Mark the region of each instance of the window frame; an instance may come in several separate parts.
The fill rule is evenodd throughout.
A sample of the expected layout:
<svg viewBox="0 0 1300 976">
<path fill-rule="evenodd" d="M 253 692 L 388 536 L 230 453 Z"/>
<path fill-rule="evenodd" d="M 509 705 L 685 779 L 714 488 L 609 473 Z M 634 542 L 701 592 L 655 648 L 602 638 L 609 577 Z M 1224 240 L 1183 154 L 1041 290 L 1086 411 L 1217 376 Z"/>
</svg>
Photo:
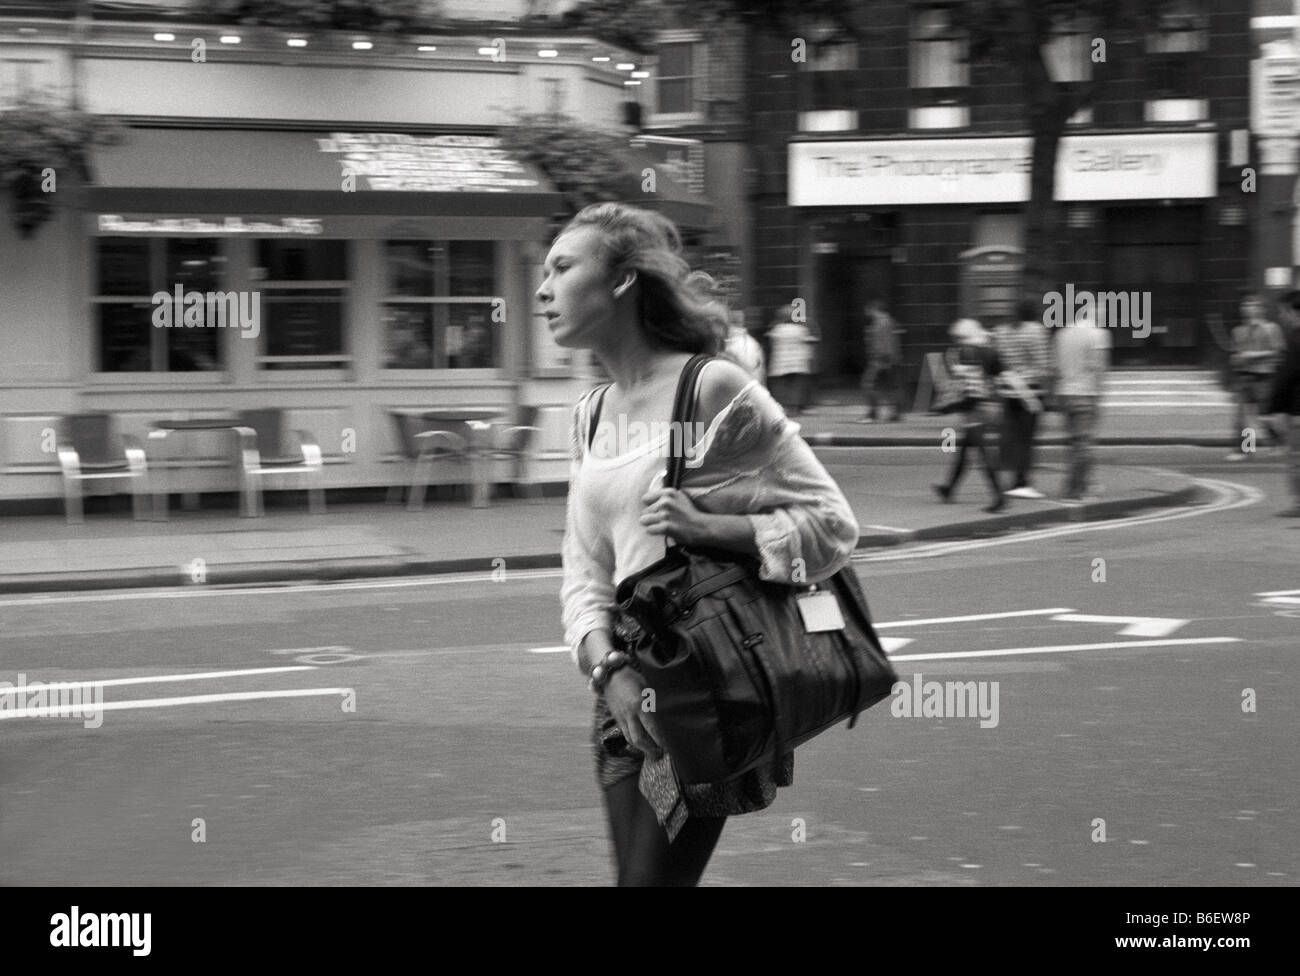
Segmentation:
<svg viewBox="0 0 1300 976">
<path fill-rule="evenodd" d="M 948 26 L 936 36 L 922 36 L 920 20 L 927 14 L 952 11 L 958 4 L 950 2 L 920 3 L 908 6 L 908 85 L 912 95 L 911 107 L 923 107 L 959 105 L 968 106 L 971 86 L 971 66 L 969 54 L 969 37 L 965 31 L 952 25 L 952 18 L 949 12 Z M 954 84 L 942 85 L 918 84 L 918 76 L 923 67 L 918 56 L 920 44 L 956 44 L 958 54 L 949 61 L 956 76 Z M 920 98 L 923 92 L 929 97 Z"/>
<path fill-rule="evenodd" d="M 402 237 L 377 239 L 381 281 L 378 294 L 380 333 L 379 338 L 377 372 L 387 380 L 427 380 L 432 377 L 489 380 L 501 379 L 505 374 L 505 363 L 509 338 L 509 302 L 502 289 L 506 256 L 503 252 L 503 241 L 495 238 L 434 237 Z M 387 309 L 394 305 L 425 307 L 465 305 L 491 305 L 498 299 L 506 302 L 506 322 L 492 322 L 490 310 L 488 321 L 493 340 L 494 365 L 483 367 L 456 367 L 438 364 L 437 322 L 431 324 L 432 333 L 428 337 L 433 365 L 429 367 L 388 366 L 388 328 Z M 432 292 L 420 295 L 393 294 L 389 265 L 388 246 L 394 244 L 448 245 L 457 242 L 486 243 L 492 248 L 493 290 L 492 295 L 450 295 L 451 261 L 440 270 L 435 266 L 430 287 L 437 290 L 439 274 L 448 280 L 447 293 L 439 295 Z"/>
<path fill-rule="evenodd" d="M 355 366 L 355 354 L 352 350 L 352 314 L 355 286 L 351 277 L 340 280 L 328 279 L 277 279 L 259 275 L 262 268 L 258 251 L 262 242 L 287 243 L 322 243 L 326 241 L 340 241 L 343 246 L 343 268 L 345 273 L 351 272 L 356 242 L 353 238 L 325 236 L 308 238 L 250 237 L 249 262 L 250 288 L 263 294 L 263 323 L 258 337 L 259 347 L 252 361 L 256 376 L 281 381 L 288 377 L 307 378 L 344 378 Z M 340 353 L 336 355 L 283 356 L 267 354 L 272 326 L 267 311 L 270 296 L 276 292 L 309 291 L 317 289 L 324 292 L 336 291 L 340 312 Z M 286 363 L 285 368 L 266 368 L 277 363 Z M 293 363 L 304 364 L 295 369 Z"/>
<path fill-rule="evenodd" d="M 217 358 L 217 369 L 174 370 L 167 367 L 173 350 L 168 341 L 172 330 L 153 327 L 151 310 L 149 314 L 148 345 L 150 368 L 146 370 L 105 370 L 103 332 L 99 309 L 104 307 L 142 305 L 154 308 L 153 297 L 162 291 L 172 296 L 176 283 L 167 281 L 168 245 L 174 241 L 212 240 L 216 245 L 213 256 L 225 265 L 215 286 L 218 291 L 232 291 L 230 259 L 223 237 L 212 235 L 158 235 L 94 234 L 89 237 L 90 249 L 90 293 L 88 301 L 90 322 L 91 360 L 90 375 L 99 383 L 176 382 L 178 377 L 197 384 L 227 382 L 232 369 L 232 351 L 221 332 L 238 333 L 237 329 L 214 330 L 214 346 Z M 107 240 L 140 241 L 146 245 L 148 266 L 145 278 L 150 291 L 143 295 L 113 295 L 102 292 L 102 242 Z"/>
<path fill-rule="evenodd" d="M 644 119 L 644 126 L 648 128 L 707 122 L 707 75 L 703 69 L 707 61 L 705 35 L 696 31 L 664 31 L 656 36 L 656 52 L 665 46 L 682 44 L 690 46 L 690 74 L 681 76 L 666 76 L 662 74 L 660 54 L 656 53 L 652 68 L 653 93 L 651 101 L 654 108 Z M 666 112 L 661 110 L 661 83 L 665 80 L 684 80 L 690 82 L 689 101 L 694 108 L 686 112 Z"/>
</svg>

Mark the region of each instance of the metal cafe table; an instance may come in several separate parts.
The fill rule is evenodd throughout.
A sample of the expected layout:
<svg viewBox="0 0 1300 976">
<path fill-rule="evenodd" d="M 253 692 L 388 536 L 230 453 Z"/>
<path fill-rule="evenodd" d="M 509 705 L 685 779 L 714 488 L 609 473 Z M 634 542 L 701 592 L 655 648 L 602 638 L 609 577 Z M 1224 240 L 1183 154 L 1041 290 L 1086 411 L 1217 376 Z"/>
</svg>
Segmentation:
<svg viewBox="0 0 1300 976">
<path fill-rule="evenodd" d="M 154 421 L 148 437 L 150 453 L 156 444 L 159 450 L 170 434 L 200 431 L 228 430 L 240 434 L 252 434 L 251 429 L 244 427 L 238 417 L 227 414 L 222 415 L 199 416 L 180 419 L 162 419 Z M 160 473 L 151 465 L 151 477 L 153 481 L 153 517 L 155 521 L 167 520 L 168 515 L 168 493 L 160 482 Z M 183 492 L 182 497 L 183 508 L 188 511 L 198 510 L 198 497 L 196 492 Z"/>
<path fill-rule="evenodd" d="M 483 453 L 493 447 L 491 421 L 503 416 L 506 411 L 502 408 L 486 407 L 442 407 L 417 412 L 417 416 L 422 420 L 438 424 L 440 429 L 456 434 L 466 441 L 471 481 L 471 508 L 487 508 L 490 493 L 489 472 L 483 461 Z"/>
</svg>

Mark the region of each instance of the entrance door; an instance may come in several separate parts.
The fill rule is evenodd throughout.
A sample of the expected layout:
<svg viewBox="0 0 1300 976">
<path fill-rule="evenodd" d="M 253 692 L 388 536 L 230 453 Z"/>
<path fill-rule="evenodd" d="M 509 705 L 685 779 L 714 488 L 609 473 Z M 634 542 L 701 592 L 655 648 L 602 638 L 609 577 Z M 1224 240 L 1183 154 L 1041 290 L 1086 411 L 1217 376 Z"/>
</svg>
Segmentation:
<svg viewBox="0 0 1300 976">
<path fill-rule="evenodd" d="M 880 298 L 892 313 L 891 262 L 887 256 L 859 256 L 835 254 L 822 256 L 819 265 L 819 299 L 816 309 L 821 321 L 814 323 L 820 330 L 819 362 L 823 377 L 843 382 L 860 377 L 865 365 L 864 331 L 865 325 L 864 306 L 871 298 Z"/>
<path fill-rule="evenodd" d="M 1110 330 L 1113 342 L 1113 361 L 1118 365 L 1190 365 L 1200 362 L 1198 323 L 1202 306 L 1200 283 L 1199 208 L 1116 208 L 1107 213 L 1109 245 L 1105 289 L 1128 293 L 1131 305 L 1135 295 L 1149 313 L 1150 334 L 1140 337 L 1141 328 L 1124 327 L 1138 324 L 1130 313 L 1130 321 Z"/>
</svg>

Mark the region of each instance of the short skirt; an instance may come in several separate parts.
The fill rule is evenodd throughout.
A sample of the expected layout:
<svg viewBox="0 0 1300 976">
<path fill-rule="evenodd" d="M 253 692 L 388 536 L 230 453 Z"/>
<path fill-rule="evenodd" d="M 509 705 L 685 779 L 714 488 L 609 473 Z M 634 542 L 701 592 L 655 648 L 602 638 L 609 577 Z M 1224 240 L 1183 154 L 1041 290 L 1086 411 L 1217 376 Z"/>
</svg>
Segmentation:
<svg viewBox="0 0 1300 976">
<path fill-rule="evenodd" d="M 595 696 L 592 738 L 598 784 L 605 789 L 631 776 L 641 776 L 640 788 L 672 839 L 688 816 L 721 817 L 755 812 L 767 808 L 775 800 L 777 788 L 793 784 L 793 755 L 787 755 L 776 767 L 765 765 L 733 779 L 718 783 L 679 785 L 668 761 L 653 761 L 646 767 L 644 755 L 634 748 L 620 747 L 619 755 L 611 753 L 608 744 L 617 732 L 617 726 L 603 696 Z"/>
</svg>

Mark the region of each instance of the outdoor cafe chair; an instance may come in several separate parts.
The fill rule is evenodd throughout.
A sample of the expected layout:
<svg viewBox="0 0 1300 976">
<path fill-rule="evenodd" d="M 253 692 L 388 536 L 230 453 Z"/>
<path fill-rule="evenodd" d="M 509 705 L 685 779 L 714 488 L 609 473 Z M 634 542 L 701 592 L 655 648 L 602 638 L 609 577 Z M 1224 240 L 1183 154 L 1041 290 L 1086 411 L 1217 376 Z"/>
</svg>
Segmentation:
<svg viewBox="0 0 1300 976">
<path fill-rule="evenodd" d="M 464 467 L 470 463 L 470 449 L 465 438 L 449 431 L 420 429 L 428 422 L 416 415 L 395 411 L 391 413 L 403 454 L 412 463 L 407 504 L 409 511 L 418 511 L 423 509 L 425 495 L 435 464 L 450 463 Z M 394 491 L 390 488 L 389 501 L 395 500 Z"/>
<path fill-rule="evenodd" d="M 301 476 L 307 479 L 309 510 L 316 514 L 324 512 L 323 469 L 322 453 L 313 435 L 306 430 L 298 429 L 292 431 L 293 438 L 286 437 L 284 411 L 278 407 L 240 411 L 239 424 L 235 429 L 239 437 L 241 513 L 245 518 L 263 515 L 261 479 L 276 476 Z"/>
<path fill-rule="evenodd" d="M 521 424 L 513 426 L 493 425 L 485 431 L 485 445 L 479 452 L 479 461 L 485 465 L 492 461 L 503 460 L 512 462 L 512 472 L 508 482 L 523 488 L 526 497 L 531 497 L 531 491 L 538 487 L 533 475 L 537 456 L 536 445 L 541 433 L 540 428 L 535 425 L 539 408 L 535 406 L 526 406 L 521 409 Z"/>
<path fill-rule="evenodd" d="M 57 451 L 62 474 L 66 518 L 69 525 L 83 522 L 83 481 L 128 480 L 132 494 L 134 519 L 146 518 L 147 487 L 147 465 L 145 451 L 137 439 L 128 435 L 116 436 L 114 418 L 108 413 L 85 413 L 63 416 L 57 443 Z"/>
</svg>

